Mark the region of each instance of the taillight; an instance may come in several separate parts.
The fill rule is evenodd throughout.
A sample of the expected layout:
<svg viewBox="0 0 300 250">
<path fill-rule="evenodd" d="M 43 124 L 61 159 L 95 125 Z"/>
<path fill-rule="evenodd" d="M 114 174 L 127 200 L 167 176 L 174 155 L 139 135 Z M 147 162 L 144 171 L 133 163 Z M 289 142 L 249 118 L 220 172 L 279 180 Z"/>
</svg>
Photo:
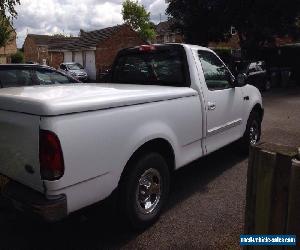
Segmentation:
<svg viewBox="0 0 300 250">
<path fill-rule="evenodd" d="M 59 139 L 58 139 L 57 135 L 50 131 L 44 130 L 40 130 L 39 147 L 40 169 L 42 179 L 52 181 L 60 179 L 64 173 L 64 162 L 63 155 Z"/>
</svg>

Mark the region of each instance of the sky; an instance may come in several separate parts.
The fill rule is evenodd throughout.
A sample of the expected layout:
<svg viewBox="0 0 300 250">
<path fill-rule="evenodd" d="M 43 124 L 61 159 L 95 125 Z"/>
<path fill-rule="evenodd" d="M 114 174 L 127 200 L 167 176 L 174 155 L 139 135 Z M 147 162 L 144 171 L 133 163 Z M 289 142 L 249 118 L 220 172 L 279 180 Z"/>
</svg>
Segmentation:
<svg viewBox="0 0 300 250">
<path fill-rule="evenodd" d="M 17 6 L 18 18 L 13 22 L 17 32 L 17 44 L 19 48 L 22 47 L 27 34 L 53 34 L 62 33 L 69 35 L 77 36 L 80 29 L 88 31 L 116 25 L 123 23 L 121 11 L 122 0 L 112 0 L 108 1 L 102 0 L 21 0 L 21 5 Z M 151 14 L 151 21 L 157 23 L 161 20 L 164 21 L 167 19 L 165 12 L 167 5 L 164 0 L 139 0 Z"/>
</svg>

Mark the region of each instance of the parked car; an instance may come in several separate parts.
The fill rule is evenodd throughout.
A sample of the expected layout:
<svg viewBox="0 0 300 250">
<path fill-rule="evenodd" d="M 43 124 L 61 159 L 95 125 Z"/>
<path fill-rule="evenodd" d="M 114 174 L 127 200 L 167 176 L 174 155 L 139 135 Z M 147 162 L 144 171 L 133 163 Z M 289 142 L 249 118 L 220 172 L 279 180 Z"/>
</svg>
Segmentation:
<svg viewBox="0 0 300 250">
<path fill-rule="evenodd" d="M 60 84 L 77 83 L 81 81 L 60 72 L 52 68 L 45 66 L 34 64 L 8 64 L 6 65 L 0 65 L 0 87 L 2 88 L 13 87 L 26 86 L 39 85 Z"/>
<path fill-rule="evenodd" d="M 109 75 L 110 77 L 111 69 L 107 69 L 105 70 L 100 72 L 99 75 L 99 79 L 98 79 L 100 83 L 107 82 L 108 80 Z"/>
<path fill-rule="evenodd" d="M 265 62 L 261 61 L 258 61 L 254 62 L 238 62 L 236 68 L 237 66 L 237 71 L 236 69 L 237 74 L 239 74 L 243 73 L 246 75 L 246 79 L 247 83 L 252 85 L 263 91 L 267 91 L 271 89 L 271 82 L 266 70 Z"/>
<path fill-rule="evenodd" d="M 11 179 L 4 189 L 4 196 L 11 200 L 16 208 L 34 213 L 49 221 L 57 221 L 78 210 L 105 199 L 115 191 L 118 198 L 118 207 L 124 218 L 135 228 L 147 227 L 157 220 L 168 197 L 171 173 L 176 170 L 235 141 L 239 142 L 241 148 L 246 151 L 260 140 L 263 111 L 261 94 L 257 88 L 246 84 L 242 76 L 236 80 L 223 62 L 213 51 L 199 46 L 173 44 L 169 45 L 141 46 L 120 51 L 111 70 L 110 83 L 101 84 L 62 85 L 55 87 L 27 87 L 0 89 L 0 173 Z"/>
<path fill-rule="evenodd" d="M 87 82 L 88 80 L 88 75 L 83 66 L 78 63 L 70 62 L 68 63 L 64 63 L 60 64 L 60 70 L 62 70 L 64 71 L 83 82 Z"/>
</svg>

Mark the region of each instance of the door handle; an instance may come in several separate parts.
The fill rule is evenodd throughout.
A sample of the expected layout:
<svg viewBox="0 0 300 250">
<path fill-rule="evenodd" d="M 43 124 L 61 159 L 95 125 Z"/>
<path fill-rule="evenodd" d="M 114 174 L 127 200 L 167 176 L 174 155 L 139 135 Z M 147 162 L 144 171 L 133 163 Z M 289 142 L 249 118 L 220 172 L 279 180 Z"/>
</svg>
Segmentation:
<svg viewBox="0 0 300 250">
<path fill-rule="evenodd" d="M 216 109 L 216 103 L 208 102 L 208 110 L 212 111 Z"/>
</svg>

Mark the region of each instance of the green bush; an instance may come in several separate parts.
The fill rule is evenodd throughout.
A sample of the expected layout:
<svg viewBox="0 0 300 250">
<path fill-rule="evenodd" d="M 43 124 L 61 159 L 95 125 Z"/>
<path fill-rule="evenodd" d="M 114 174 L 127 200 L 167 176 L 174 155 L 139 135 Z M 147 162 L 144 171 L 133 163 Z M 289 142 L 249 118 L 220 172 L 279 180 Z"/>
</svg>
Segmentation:
<svg viewBox="0 0 300 250">
<path fill-rule="evenodd" d="M 224 62 L 228 64 L 229 62 L 230 64 L 233 59 L 232 53 L 230 48 L 217 48 L 213 50 L 216 52 L 214 53 L 218 54 L 218 55 Z"/>
<path fill-rule="evenodd" d="M 24 56 L 23 52 L 19 51 L 18 52 L 12 55 L 11 58 L 11 62 L 15 64 L 19 63 L 23 63 L 24 61 Z"/>
</svg>

